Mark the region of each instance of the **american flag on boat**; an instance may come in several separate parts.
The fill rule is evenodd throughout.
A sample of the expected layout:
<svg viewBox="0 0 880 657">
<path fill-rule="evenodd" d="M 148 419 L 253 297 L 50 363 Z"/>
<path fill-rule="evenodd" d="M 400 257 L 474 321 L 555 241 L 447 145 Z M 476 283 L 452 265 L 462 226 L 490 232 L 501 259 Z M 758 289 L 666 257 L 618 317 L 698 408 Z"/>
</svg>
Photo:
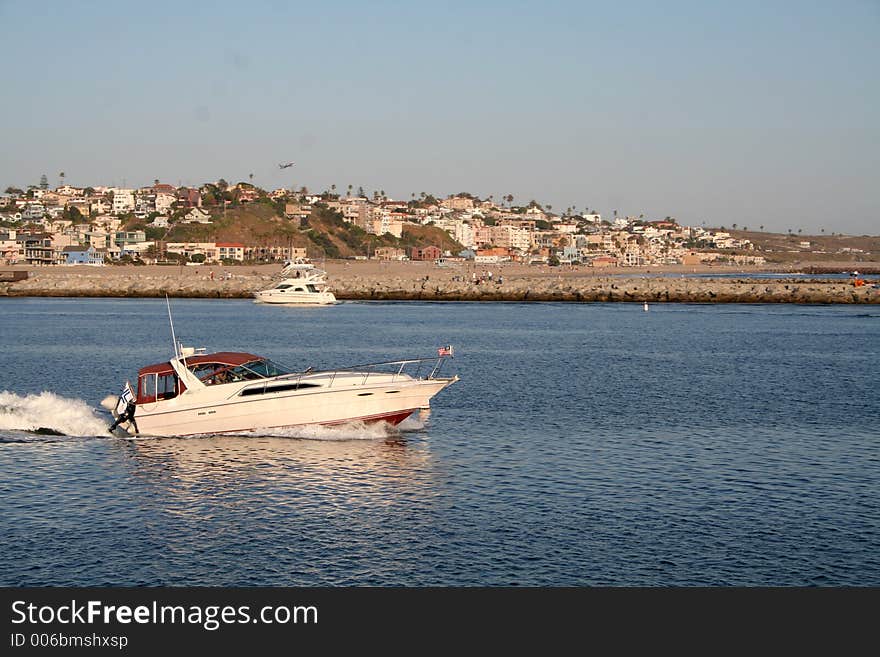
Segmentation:
<svg viewBox="0 0 880 657">
<path fill-rule="evenodd" d="M 454 352 L 452 344 L 447 346 L 438 348 L 438 356 L 441 357 L 445 356 L 454 357 Z"/>
</svg>

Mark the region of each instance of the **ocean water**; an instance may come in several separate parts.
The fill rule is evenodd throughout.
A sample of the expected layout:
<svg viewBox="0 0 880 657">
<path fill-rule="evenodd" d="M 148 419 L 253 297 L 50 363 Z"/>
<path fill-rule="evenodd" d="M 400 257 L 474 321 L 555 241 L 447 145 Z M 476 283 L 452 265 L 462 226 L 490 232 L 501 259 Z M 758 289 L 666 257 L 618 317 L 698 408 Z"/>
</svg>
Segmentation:
<svg viewBox="0 0 880 657">
<path fill-rule="evenodd" d="M 639 304 L 345 303 L 327 308 L 271 308 L 242 300 L 172 300 L 175 328 L 184 343 L 213 350 L 248 350 L 297 367 L 331 367 L 434 354 L 438 346 L 453 343 L 457 357 L 446 365 L 462 379 L 435 398 L 431 415 L 394 429 L 381 425 L 302 429 L 269 436 L 123 439 L 106 435 L 109 418 L 98 403 L 143 365 L 167 359 L 171 349 L 165 301 L 118 299 L 1 299 L 0 312 L 0 585 L 406 585 L 635 586 L 880 585 L 880 307 L 654 304 L 646 313 Z"/>
</svg>

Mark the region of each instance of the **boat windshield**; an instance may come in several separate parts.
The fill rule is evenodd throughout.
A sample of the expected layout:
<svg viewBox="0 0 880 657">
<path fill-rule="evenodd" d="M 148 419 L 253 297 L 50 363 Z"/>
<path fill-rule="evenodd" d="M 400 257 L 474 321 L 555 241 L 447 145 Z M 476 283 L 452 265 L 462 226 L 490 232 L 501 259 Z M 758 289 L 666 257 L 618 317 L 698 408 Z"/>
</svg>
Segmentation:
<svg viewBox="0 0 880 657">
<path fill-rule="evenodd" d="M 292 370 L 268 359 L 259 359 L 235 366 L 222 363 L 202 363 L 189 366 L 190 371 L 207 385 L 265 378 L 269 378 L 292 373 Z"/>
<path fill-rule="evenodd" d="M 262 359 L 254 361 L 232 368 L 233 373 L 240 370 L 244 372 L 250 372 L 256 374 L 261 378 L 268 378 L 292 373 L 293 370 L 267 359 Z"/>
</svg>

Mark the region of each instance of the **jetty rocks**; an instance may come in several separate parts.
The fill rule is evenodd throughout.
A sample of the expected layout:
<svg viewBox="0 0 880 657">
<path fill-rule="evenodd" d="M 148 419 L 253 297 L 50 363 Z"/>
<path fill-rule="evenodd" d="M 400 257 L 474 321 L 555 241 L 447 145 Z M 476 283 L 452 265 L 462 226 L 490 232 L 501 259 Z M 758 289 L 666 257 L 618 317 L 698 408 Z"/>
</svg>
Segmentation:
<svg viewBox="0 0 880 657">
<path fill-rule="evenodd" d="M 494 280 L 474 278 L 476 270 L 400 265 L 421 263 L 398 263 L 389 267 L 343 262 L 328 268 L 332 292 L 341 300 L 499 301 L 520 302 L 556 301 L 561 302 L 629 302 L 863 304 L 880 304 L 880 283 L 868 279 L 861 287 L 844 278 L 759 277 L 750 275 L 714 277 L 710 274 L 700 277 L 677 274 L 598 274 L 594 272 L 563 271 L 547 267 L 531 271 L 527 268 L 496 268 Z M 58 266 L 31 269 L 26 280 L 0 281 L 0 296 L 71 297 L 156 297 L 201 298 L 251 298 L 255 291 L 268 287 L 277 279 L 278 265 L 251 266 L 208 268 L 145 266 L 70 267 Z"/>
</svg>

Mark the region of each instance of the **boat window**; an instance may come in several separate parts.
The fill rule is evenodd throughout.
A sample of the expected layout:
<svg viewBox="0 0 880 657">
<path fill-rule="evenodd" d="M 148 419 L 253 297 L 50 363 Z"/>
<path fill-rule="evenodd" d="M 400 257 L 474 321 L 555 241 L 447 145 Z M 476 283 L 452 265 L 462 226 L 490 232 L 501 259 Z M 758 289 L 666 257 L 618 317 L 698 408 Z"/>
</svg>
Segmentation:
<svg viewBox="0 0 880 657">
<path fill-rule="evenodd" d="M 169 399 L 177 396 L 178 392 L 177 383 L 177 377 L 175 373 L 169 373 L 171 374 L 159 375 L 157 378 L 157 399 Z"/>
<path fill-rule="evenodd" d="M 282 290 L 289 289 L 287 288 L 293 287 L 289 284 L 278 284 L 275 289 Z"/>
<path fill-rule="evenodd" d="M 200 363 L 189 368 L 205 385 L 209 385 L 232 382 L 237 379 L 229 373 L 229 366 L 221 363 Z"/>
<path fill-rule="evenodd" d="M 178 395 L 182 388 L 175 373 L 171 372 L 170 373 L 158 374 L 154 373 L 146 374 L 140 377 L 139 382 L 137 403 L 147 403 L 174 398 Z"/>
<path fill-rule="evenodd" d="M 156 374 L 147 374 L 140 377 L 138 391 L 138 403 L 154 402 L 156 399 Z"/>
<path fill-rule="evenodd" d="M 285 384 L 260 387 L 252 387 L 241 391 L 240 396 L 246 396 L 266 394 L 292 390 L 321 387 L 321 384 L 307 383 L 300 383 L 293 382 Z"/>
<path fill-rule="evenodd" d="M 292 373 L 291 369 L 267 359 L 260 359 L 262 360 L 252 361 L 243 365 L 233 368 L 232 371 L 240 375 L 243 379 L 266 378 L 278 376 Z"/>
<path fill-rule="evenodd" d="M 202 363 L 196 365 L 188 366 L 191 372 L 200 379 L 204 380 L 214 374 L 215 371 L 220 365 L 216 363 Z"/>
</svg>

